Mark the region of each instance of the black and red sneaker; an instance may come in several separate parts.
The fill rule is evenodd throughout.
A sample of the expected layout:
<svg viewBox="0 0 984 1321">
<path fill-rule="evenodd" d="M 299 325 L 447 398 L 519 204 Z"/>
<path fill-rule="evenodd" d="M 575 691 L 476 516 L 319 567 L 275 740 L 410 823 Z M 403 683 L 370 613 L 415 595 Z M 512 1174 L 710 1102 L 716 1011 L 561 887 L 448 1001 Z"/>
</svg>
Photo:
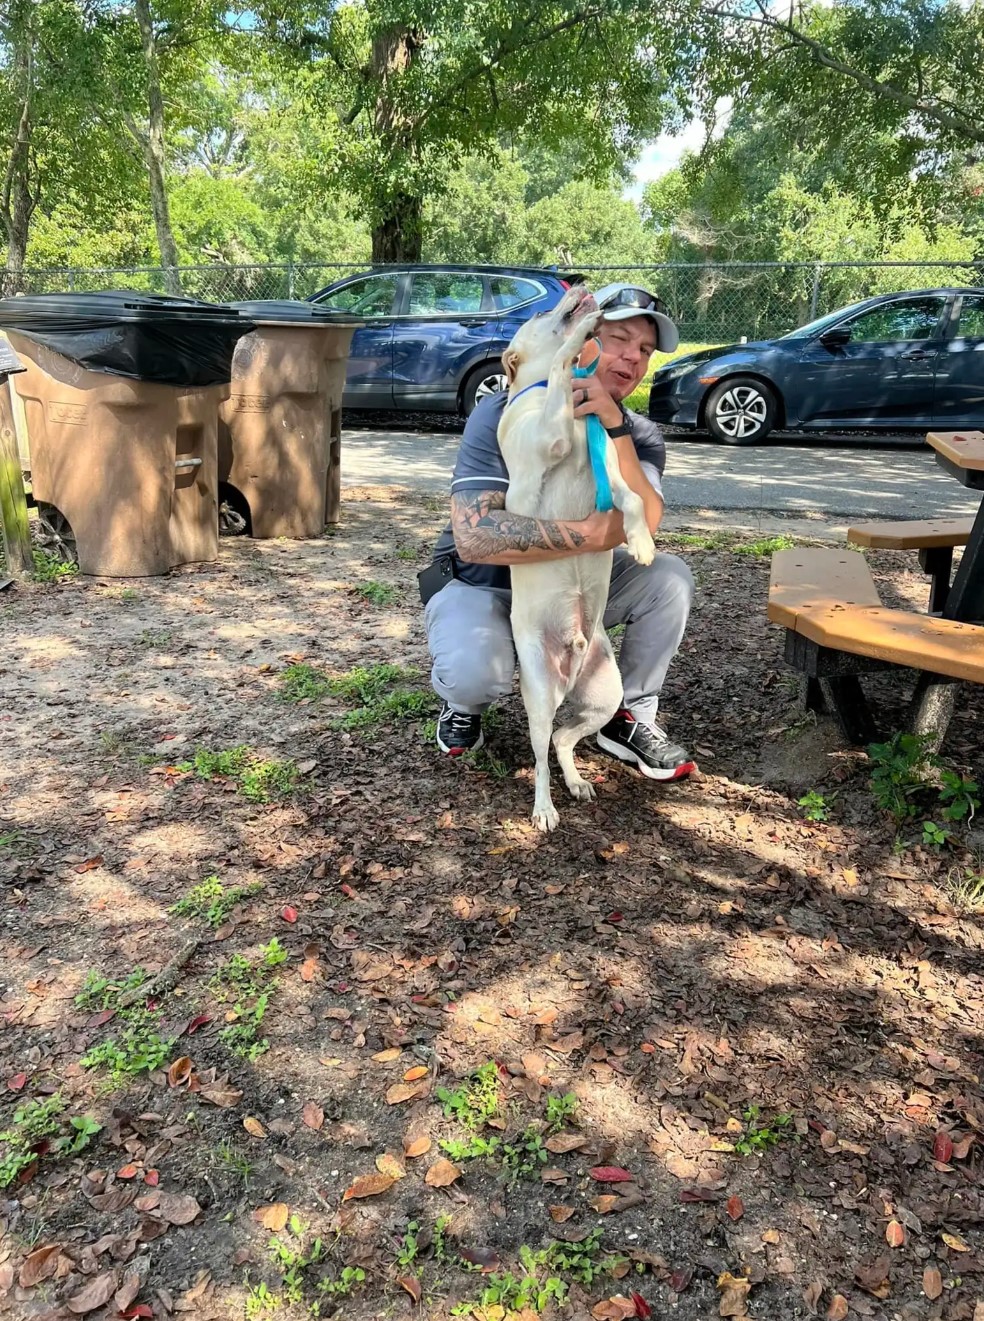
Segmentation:
<svg viewBox="0 0 984 1321">
<path fill-rule="evenodd" d="M 445 701 L 442 706 L 438 721 L 436 740 L 440 750 L 451 756 L 458 756 L 482 747 L 484 741 L 480 714 L 472 714 L 456 711 Z"/>
<path fill-rule="evenodd" d="M 682 747 L 673 743 L 657 724 L 638 720 L 628 710 L 622 709 L 598 732 L 597 743 L 602 750 L 619 759 L 635 766 L 646 777 L 662 781 L 673 781 L 687 776 L 697 768 L 691 755 Z"/>
</svg>

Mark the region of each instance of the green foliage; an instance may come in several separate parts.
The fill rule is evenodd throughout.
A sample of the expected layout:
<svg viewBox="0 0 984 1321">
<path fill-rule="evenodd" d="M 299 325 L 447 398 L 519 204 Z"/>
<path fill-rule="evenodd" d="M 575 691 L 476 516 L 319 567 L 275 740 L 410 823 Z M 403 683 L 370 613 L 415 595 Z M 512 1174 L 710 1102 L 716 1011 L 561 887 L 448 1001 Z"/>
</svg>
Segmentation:
<svg viewBox="0 0 984 1321">
<path fill-rule="evenodd" d="M 793 548 L 796 544 L 794 538 L 787 535 L 779 535 L 771 537 L 762 538 L 746 543 L 739 543 L 732 547 L 733 553 L 759 557 L 767 557 L 780 550 Z"/>
<path fill-rule="evenodd" d="M 262 887 L 262 882 L 254 882 L 244 885 L 226 888 L 216 875 L 211 875 L 194 887 L 180 900 L 168 910 L 175 915 L 202 919 L 211 927 L 219 927 L 226 921 L 236 904 L 258 892 Z"/>
<path fill-rule="evenodd" d="M 984 913 L 984 872 L 979 863 L 977 867 L 954 868 L 948 874 L 946 888 L 952 903 L 958 911 L 974 914 Z"/>
<path fill-rule="evenodd" d="M 10 1127 L 0 1131 L 0 1190 L 10 1186 L 41 1157 L 38 1147 L 47 1141 L 43 1154 L 55 1158 L 76 1155 L 86 1148 L 92 1139 L 103 1127 L 89 1116 L 64 1115 L 65 1103 L 58 1092 L 42 1100 L 30 1098 L 20 1103 L 14 1111 Z"/>
<path fill-rule="evenodd" d="M 234 781 L 245 798 L 252 802 L 263 803 L 288 797 L 296 790 L 299 772 L 293 760 L 262 759 L 246 745 L 239 745 L 231 749 L 215 752 L 205 748 L 196 749 L 192 760 L 178 763 L 177 770 L 188 773 L 193 772 L 200 779 L 222 778 Z"/>
<path fill-rule="evenodd" d="M 760 1107 L 752 1104 L 743 1112 L 744 1131 L 735 1143 L 735 1149 L 738 1154 L 745 1156 L 756 1154 L 761 1154 L 784 1139 L 794 1136 L 790 1129 L 793 1122 L 792 1114 L 780 1113 L 766 1121 L 762 1121 Z"/>
<path fill-rule="evenodd" d="M 970 821 L 980 806 L 980 787 L 978 783 L 947 769 L 941 769 L 940 776 L 939 798 L 941 805 L 941 813 L 945 820 L 952 822 Z"/>
<path fill-rule="evenodd" d="M 123 1016 L 123 1026 L 120 1032 L 91 1048 L 81 1059 L 80 1064 L 87 1069 L 101 1067 L 108 1070 L 112 1084 L 117 1087 L 133 1075 L 160 1068 L 167 1059 L 174 1044 L 174 1038 L 162 1038 L 158 1031 L 162 1016 L 159 1011 L 152 1011 L 135 1006 L 124 1011 L 118 1011 L 118 1017 Z"/>
<path fill-rule="evenodd" d="M 418 1232 L 420 1228 L 419 1222 L 411 1219 L 408 1223 L 402 1238 L 396 1257 L 396 1265 L 400 1273 L 405 1275 L 409 1273 L 417 1274 L 417 1261 L 419 1250 Z"/>
<path fill-rule="evenodd" d="M 356 585 L 355 594 L 364 600 L 376 606 L 383 607 L 392 604 L 398 594 L 393 586 L 372 580 Z"/>
<path fill-rule="evenodd" d="M 820 823 L 828 820 L 830 813 L 830 804 L 824 795 L 814 790 L 810 790 L 797 801 L 797 805 L 801 808 L 803 817 L 811 822 Z"/>
<path fill-rule="evenodd" d="M 266 946 L 260 947 L 257 958 L 252 960 L 239 953 L 233 954 L 215 973 L 208 987 L 220 1002 L 234 1001 L 231 1012 L 236 1016 L 219 1034 L 219 1040 L 238 1057 L 254 1062 L 270 1047 L 268 1039 L 259 1035 L 275 985 L 274 970 L 288 958 L 285 950 L 274 937 Z"/>
<path fill-rule="evenodd" d="M 432 692 L 405 687 L 405 682 L 419 677 L 415 669 L 388 664 L 379 664 L 369 667 L 357 667 L 345 674 L 329 680 L 328 687 L 331 694 L 356 707 L 332 722 L 334 728 L 350 731 L 369 731 L 381 724 L 396 721 L 422 719 L 434 709 L 436 698 Z"/>
<path fill-rule="evenodd" d="M 437 1088 L 435 1094 L 443 1106 L 445 1116 L 455 1119 L 467 1129 L 476 1132 L 500 1114 L 500 1089 L 497 1065 L 494 1060 L 484 1064 L 474 1071 L 470 1078 L 452 1090 L 442 1086 Z"/>
<path fill-rule="evenodd" d="M 64 561 L 57 555 L 43 549 L 36 548 L 32 551 L 33 567 L 33 577 L 35 581 L 47 583 L 55 582 L 78 575 L 79 569 L 77 564 Z"/>
<path fill-rule="evenodd" d="M 575 1117 L 578 1106 L 578 1099 L 572 1091 L 560 1096 L 548 1095 L 546 1099 L 546 1110 L 547 1132 L 556 1133 Z"/>
<path fill-rule="evenodd" d="M 143 968 L 137 967 L 121 983 L 105 977 L 93 970 L 88 971 L 81 991 L 73 998 L 76 1007 L 94 1012 L 116 1007 L 116 1001 L 121 994 L 137 988 L 148 980 L 148 975 Z"/>
<path fill-rule="evenodd" d="M 946 845 L 950 836 L 950 831 L 931 821 L 927 820 L 922 823 L 922 842 L 924 846 L 940 849 Z"/>
<path fill-rule="evenodd" d="M 250 1176 L 253 1168 L 248 1158 L 227 1139 L 222 1139 L 217 1148 L 217 1157 L 226 1170 L 235 1175 L 243 1184 L 244 1188 L 248 1187 Z"/>
<path fill-rule="evenodd" d="M 321 671 L 308 664 L 298 663 L 287 667 L 280 676 L 280 699 L 289 702 L 316 701 L 331 689 L 329 683 Z"/>
<path fill-rule="evenodd" d="M 872 766 L 870 778 L 872 793 L 879 808 L 887 812 L 900 824 L 918 813 L 918 808 L 913 800 L 925 786 L 927 772 L 934 759 L 927 749 L 927 736 L 896 732 L 888 742 L 870 745 L 867 752 Z"/>
<path fill-rule="evenodd" d="M 521 1273 L 504 1272 L 487 1275 L 483 1290 L 476 1299 L 459 1303 L 451 1309 L 451 1316 L 482 1316 L 482 1310 L 494 1307 L 506 1308 L 506 1314 L 527 1308 L 539 1314 L 552 1304 L 559 1307 L 565 1302 L 571 1284 L 576 1283 L 589 1290 L 599 1277 L 616 1269 L 624 1262 L 624 1258 L 600 1255 L 602 1231 L 596 1228 L 579 1243 L 571 1244 L 554 1241 L 548 1247 L 535 1251 L 525 1244 L 520 1247 L 518 1255 Z"/>
</svg>

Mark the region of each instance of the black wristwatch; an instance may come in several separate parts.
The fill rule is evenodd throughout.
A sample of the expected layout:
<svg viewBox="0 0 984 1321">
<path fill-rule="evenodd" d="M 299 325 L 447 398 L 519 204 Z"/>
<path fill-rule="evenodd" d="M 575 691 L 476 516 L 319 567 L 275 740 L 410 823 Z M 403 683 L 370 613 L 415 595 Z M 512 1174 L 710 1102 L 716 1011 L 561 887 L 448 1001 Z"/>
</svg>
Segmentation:
<svg viewBox="0 0 984 1321">
<path fill-rule="evenodd" d="M 631 434 L 631 429 L 623 413 L 622 422 L 617 426 L 610 428 L 606 428 L 607 433 L 610 438 L 614 439 Z"/>
</svg>

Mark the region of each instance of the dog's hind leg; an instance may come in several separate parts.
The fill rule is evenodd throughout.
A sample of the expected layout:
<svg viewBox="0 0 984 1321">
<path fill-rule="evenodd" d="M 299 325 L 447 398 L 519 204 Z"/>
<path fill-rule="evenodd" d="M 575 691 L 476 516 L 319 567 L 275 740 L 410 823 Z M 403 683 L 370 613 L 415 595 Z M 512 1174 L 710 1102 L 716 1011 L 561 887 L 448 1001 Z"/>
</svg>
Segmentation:
<svg viewBox="0 0 984 1321">
<path fill-rule="evenodd" d="M 581 776 L 574 761 L 573 749 L 581 739 L 596 732 L 610 720 L 620 705 L 623 692 L 621 678 L 608 636 L 600 625 L 590 642 L 579 674 L 570 695 L 575 710 L 571 722 L 556 730 L 553 736 L 553 744 L 567 787 L 574 798 L 580 800 L 591 800 L 596 796 L 592 785 Z"/>
<path fill-rule="evenodd" d="M 549 751 L 554 719 L 563 697 L 566 685 L 556 663 L 539 639 L 524 642 L 516 638 L 520 688 L 528 718 L 530 737 L 535 759 L 535 793 L 532 820 L 537 830 L 554 830 L 559 822 L 559 815 L 552 801 L 550 782 Z"/>
</svg>

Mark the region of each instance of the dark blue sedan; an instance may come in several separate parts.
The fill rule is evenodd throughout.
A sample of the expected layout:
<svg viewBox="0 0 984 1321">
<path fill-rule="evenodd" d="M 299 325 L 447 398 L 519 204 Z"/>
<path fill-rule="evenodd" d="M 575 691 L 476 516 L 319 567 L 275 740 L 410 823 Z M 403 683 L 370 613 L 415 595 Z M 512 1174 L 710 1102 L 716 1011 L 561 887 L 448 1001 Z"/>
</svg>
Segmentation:
<svg viewBox="0 0 984 1321">
<path fill-rule="evenodd" d="M 882 295 L 839 310 L 777 339 L 705 350 L 677 359 L 653 375 L 649 415 L 661 423 L 707 429 L 716 440 L 737 446 L 761 441 L 776 427 L 817 431 L 859 428 L 888 430 L 977 427 L 984 423 L 984 288 L 951 288 Z"/>
<path fill-rule="evenodd" d="M 469 414 L 480 398 L 506 386 L 500 356 L 522 324 L 532 316 L 555 306 L 570 286 L 569 281 L 550 271 L 518 267 L 416 265 L 400 270 L 391 267 L 353 275 L 314 294 L 309 300 L 359 317 L 367 323 L 353 335 L 343 400 L 345 408 L 419 410 Z"/>
</svg>

